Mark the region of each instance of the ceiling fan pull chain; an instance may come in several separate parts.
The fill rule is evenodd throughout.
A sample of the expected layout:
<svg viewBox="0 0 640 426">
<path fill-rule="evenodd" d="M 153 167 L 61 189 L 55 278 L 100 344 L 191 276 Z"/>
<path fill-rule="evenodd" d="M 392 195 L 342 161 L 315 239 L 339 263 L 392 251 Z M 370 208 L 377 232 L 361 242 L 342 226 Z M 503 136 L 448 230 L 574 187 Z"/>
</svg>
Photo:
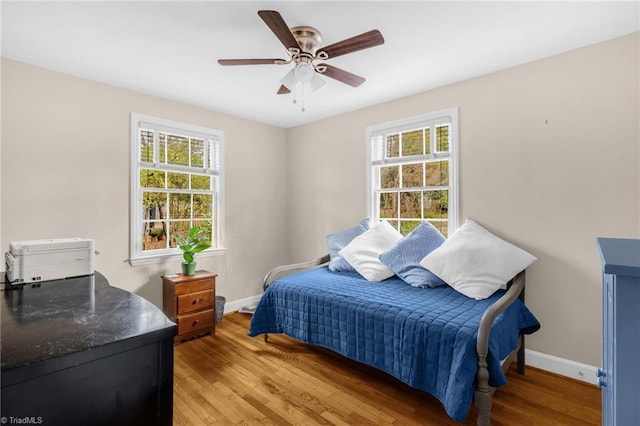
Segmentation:
<svg viewBox="0 0 640 426">
<path fill-rule="evenodd" d="M 305 112 L 305 83 L 302 83 L 302 105 L 301 112 Z"/>
</svg>

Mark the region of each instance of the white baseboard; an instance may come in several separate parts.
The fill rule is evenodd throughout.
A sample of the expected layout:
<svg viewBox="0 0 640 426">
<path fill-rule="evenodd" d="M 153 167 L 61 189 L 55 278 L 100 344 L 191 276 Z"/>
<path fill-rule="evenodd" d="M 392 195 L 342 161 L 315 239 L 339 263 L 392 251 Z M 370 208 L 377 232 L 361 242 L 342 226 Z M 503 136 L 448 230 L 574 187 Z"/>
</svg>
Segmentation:
<svg viewBox="0 0 640 426">
<path fill-rule="evenodd" d="M 525 363 L 530 366 L 582 381 L 592 384 L 597 385 L 597 367 L 558 357 L 535 351 L 529 349 L 525 349 Z"/>
<path fill-rule="evenodd" d="M 238 300 L 225 303 L 224 311 L 225 315 L 227 313 L 238 311 L 241 307 L 252 306 L 258 303 L 262 295 L 259 295 L 253 296 Z"/>
</svg>

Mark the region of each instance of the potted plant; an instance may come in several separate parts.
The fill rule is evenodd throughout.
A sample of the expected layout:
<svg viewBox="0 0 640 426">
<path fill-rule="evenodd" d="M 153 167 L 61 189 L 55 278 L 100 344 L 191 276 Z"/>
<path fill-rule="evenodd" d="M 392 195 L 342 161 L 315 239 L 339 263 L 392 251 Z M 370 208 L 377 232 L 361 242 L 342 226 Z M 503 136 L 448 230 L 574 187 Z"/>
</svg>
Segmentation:
<svg viewBox="0 0 640 426">
<path fill-rule="evenodd" d="M 202 229 L 196 226 L 192 226 L 189 230 L 186 238 L 178 234 L 174 234 L 174 237 L 183 253 L 184 260 L 182 263 L 182 269 L 183 275 L 190 276 L 195 274 L 196 268 L 196 263 L 194 260 L 194 255 L 212 246 L 212 244 L 208 237 Z"/>
</svg>

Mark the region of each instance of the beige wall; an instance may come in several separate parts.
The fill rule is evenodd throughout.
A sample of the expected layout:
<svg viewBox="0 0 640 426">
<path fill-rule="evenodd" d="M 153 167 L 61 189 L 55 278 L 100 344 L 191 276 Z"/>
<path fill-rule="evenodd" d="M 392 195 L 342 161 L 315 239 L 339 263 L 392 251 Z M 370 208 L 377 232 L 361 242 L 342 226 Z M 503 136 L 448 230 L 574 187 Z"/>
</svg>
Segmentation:
<svg viewBox="0 0 640 426">
<path fill-rule="evenodd" d="M 261 294 L 260 280 L 273 265 L 308 259 L 326 253 L 325 235 L 358 222 L 365 216 L 365 127 L 457 105 L 459 109 L 460 200 L 461 218 L 473 217 L 503 237 L 532 252 L 539 259 L 528 271 L 527 302 L 542 322 L 542 330 L 528 339 L 528 348 L 593 365 L 600 365 L 600 273 L 595 236 L 640 237 L 639 42 L 636 34 L 428 92 L 287 130 L 273 127 L 68 76 L 8 60 L 2 60 L 1 246 L 5 252 L 11 240 L 76 236 L 95 238 L 99 254 L 95 266 L 115 285 L 139 293 L 158 305 L 161 299 L 160 274 L 178 270 L 178 263 L 132 267 L 128 265 L 129 175 L 129 113 L 135 112 L 222 130 L 226 136 L 226 239 L 228 250 L 223 262 L 219 259 L 201 259 L 200 266 L 221 273 L 218 290 L 231 301 Z"/>
<path fill-rule="evenodd" d="M 528 347 L 541 352 L 593 365 L 600 365 L 600 267 L 595 242 L 596 236 L 640 237 L 640 178 L 638 33 L 427 92 L 288 130 L 289 176 L 290 254 L 295 261 L 322 255 L 326 250 L 324 239 L 327 234 L 352 225 L 366 215 L 365 196 L 365 130 L 367 126 L 454 106 L 459 107 L 460 219 L 472 217 L 506 239 L 528 250 L 538 258 L 527 274 L 527 303 L 542 323 L 542 329 L 528 339 Z"/>
<path fill-rule="evenodd" d="M 104 274 L 113 285 L 138 293 L 161 306 L 161 274 L 179 271 L 179 261 L 134 267 L 129 266 L 130 113 L 135 112 L 225 131 L 226 257 L 196 258 L 201 268 L 219 272 L 218 293 L 232 301 L 260 294 L 262 277 L 269 268 L 286 261 L 287 227 L 284 212 L 286 193 L 286 134 L 285 130 L 57 73 L 9 60 L 2 59 L 2 231 L 0 244 L 4 253 L 12 240 L 69 237 L 93 238 L 100 253 L 96 258 L 96 269 Z"/>
</svg>

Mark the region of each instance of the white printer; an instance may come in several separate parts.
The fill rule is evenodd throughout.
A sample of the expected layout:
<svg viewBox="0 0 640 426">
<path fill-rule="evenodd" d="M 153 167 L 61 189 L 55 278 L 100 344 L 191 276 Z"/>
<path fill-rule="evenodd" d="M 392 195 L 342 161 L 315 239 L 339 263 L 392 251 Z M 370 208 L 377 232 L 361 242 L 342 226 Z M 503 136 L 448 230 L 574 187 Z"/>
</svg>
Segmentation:
<svg viewBox="0 0 640 426">
<path fill-rule="evenodd" d="M 20 241 L 10 242 L 9 252 L 5 252 L 5 270 L 9 284 L 18 284 L 54 280 L 93 274 L 95 266 L 95 243 L 93 239 L 73 238 Z"/>
</svg>

